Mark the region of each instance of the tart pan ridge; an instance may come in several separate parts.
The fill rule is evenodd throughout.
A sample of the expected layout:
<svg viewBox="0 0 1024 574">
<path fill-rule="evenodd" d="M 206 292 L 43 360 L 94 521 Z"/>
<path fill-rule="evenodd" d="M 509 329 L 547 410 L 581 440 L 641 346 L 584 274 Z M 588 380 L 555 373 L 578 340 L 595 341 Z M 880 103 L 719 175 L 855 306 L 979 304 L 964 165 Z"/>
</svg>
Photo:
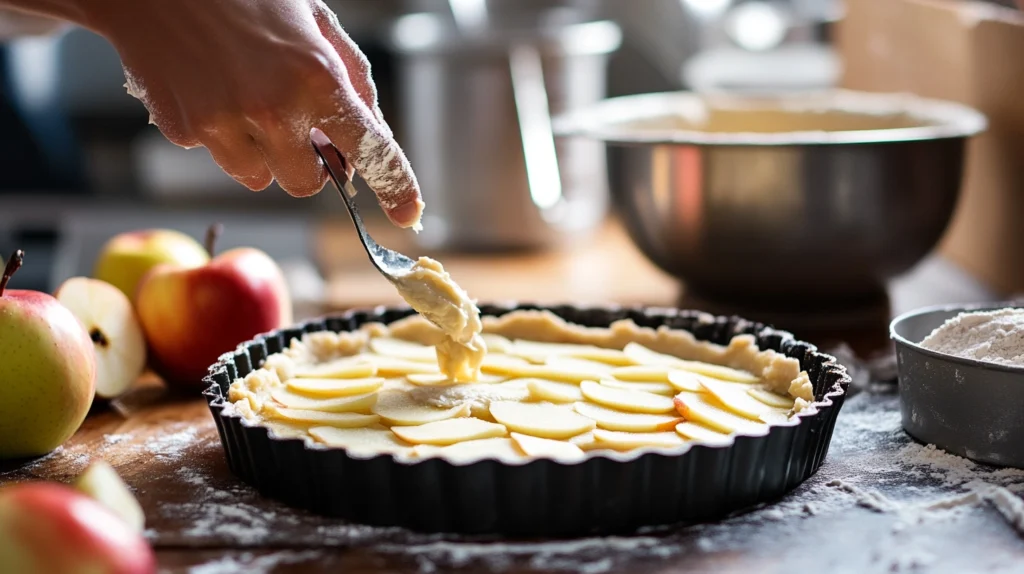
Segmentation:
<svg viewBox="0 0 1024 574">
<path fill-rule="evenodd" d="M 316 513 L 377 526 L 398 526 L 425 532 L 539 537 L 626 534 L 640 528 L 714 520 L 780 497 L 817 472 L 827 454 L 833 429 L 851 379 L 836 359 L 783 331 L 737 317 L 716 316 L 697 311 L 655 308 L 508 305 L 480 305 L 481 315 L 499 316 L 514 310 L 547 310 L 569 322 L 592 327 L 607 327 L 616 320 L 631 319 L 641 327 L 666 327 L 690 331 L 697 339 L 725 345 L 735 334 L 754 334 L 761 349 L 771 349 L 798 360 L 814 386 L 815 408 L 799 415 L 795 424 L 772 426 L 763 436 L 737 436 L 729 446 L 693 445 L 677 452 L 591 453 L 585 460 L 569 464 L 542 458 L 515 465 L 487 459 L 458 464 L 439 458 L 400 462 L 388 453 L 366 458 L 349 456 L 343 449 L 309 447 L 303 439 L 274 437 L 266 427 L 246 424 L 237 413 L 225 412 L 227 389 L 234 380 L 262 366 L 264 360 L 307 332 L 353 330 L 369 322 L 389 323 L 416 313 L 408 307 L 386 307 L 351 311 L 261 335 L 224 355 L 208 371 L 204 395 L 215 420 L 230 470 L 263 495 Z"/>
</svg>

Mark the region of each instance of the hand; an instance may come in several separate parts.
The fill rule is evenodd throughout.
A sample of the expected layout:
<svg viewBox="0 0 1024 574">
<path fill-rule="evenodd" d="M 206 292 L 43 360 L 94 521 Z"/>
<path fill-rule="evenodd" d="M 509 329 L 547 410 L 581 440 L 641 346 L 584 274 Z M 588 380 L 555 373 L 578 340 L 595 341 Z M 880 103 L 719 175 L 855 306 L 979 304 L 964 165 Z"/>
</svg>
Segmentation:
<svg viewBox="0 0 1024 574">
<path fill-rule="evenodd" d="M 403 227 L 418 223 L 423 205 L 415 176 L 379 110 L 368 61 L 339 24 L 334 14 L 319 0 L 128 0 L 112 2 L 87 2 L 87 25 L 105 36 L 121 54 L 129 93 L 141 100 L 150 112 L 151 120 L 171 142 L 183 147 L 205 146 L 224 171 L 251 190 L 263 190 L 275 179 L 293 197 L 316 194 L 326 182 L 326 173 L 308 138 L 312 127 L 322 130 L 373 190 L 392 222 Z"/>
</svg>

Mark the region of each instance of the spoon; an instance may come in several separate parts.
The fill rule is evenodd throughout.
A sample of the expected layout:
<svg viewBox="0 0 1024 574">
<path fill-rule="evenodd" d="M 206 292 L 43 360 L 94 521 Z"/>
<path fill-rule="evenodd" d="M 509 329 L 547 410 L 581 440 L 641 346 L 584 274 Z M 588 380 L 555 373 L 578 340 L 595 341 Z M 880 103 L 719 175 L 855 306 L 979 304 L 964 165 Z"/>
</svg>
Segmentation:
<svg viewBox="0 0 1024 574">
<path fill-rule="evenodd" d="M 322 131 L 314 130 L 310 135 L 313 146 L 325 165 L 330 178 L 341 196 L 357 231 L 358 236 L 372 263 L 383 276 L 393 283 L 410 272 L 414 264 L 412 259 L 402 254 L 379 245 L 368 233 L 355 203 L 356 190 L 348 176 L 347 163 L 345 159 Z"/>
</svg>

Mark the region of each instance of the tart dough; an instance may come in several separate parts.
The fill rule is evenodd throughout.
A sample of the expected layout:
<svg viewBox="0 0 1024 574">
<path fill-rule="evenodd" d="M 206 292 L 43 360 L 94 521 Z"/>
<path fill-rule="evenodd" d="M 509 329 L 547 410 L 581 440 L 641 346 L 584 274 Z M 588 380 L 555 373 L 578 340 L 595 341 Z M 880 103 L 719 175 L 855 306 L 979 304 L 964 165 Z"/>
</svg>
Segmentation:
<svg viewBox="0 0 1024 574">
<path fill-rule="evenodd" d="M 752 336 L 739 334 L 724 346 L 698 341 L 686 331 L 641 327 L 625 319 L 602 329 L 574 325 L 546 311 L 515 311 L 500 317 L 480 317 L 459 289 L 442 289 L 446 275 L 432 268 L 431 287 L 416 293 L 436 302 L 434 317 L 413 316 L 388 325 L 368 324 L 354 332 L 310 332 L 267 359 L 261 367 L 230 385 L 228 406 L 249 424 L 267 426 L 275 436 L 299 437 L 320 448 L 340 448 L 361 456 L 387 455 L 410 460 L 438 457 L 460 463 L 487 458 L 518 461 L 542 458 L 574 463 L 600 451 L 684 450 L 693 444 L 728 445 L 736 434 L 762 435 L 774 424 L 792 424 L 795 413 L 814 408 L 813 388 L 796 360 L 772 351 L 758 349 Z M 469 357 L 451 349 L 464 343 Z M 444 363 L 464 359 L 461 366 Z"/>
<path fill-rule="evenodd" d="M 440 371 L 455 381 L 474 381 L 479 373 L 480 365 L 487 350 L 486 344 L 481 336 L 482 324 L 477 306 L 464 290 L 455 283 L 439 262 L 427 257 L 420 257 L 408 273 L 394 278 L 393 282 L 399 293 L 410 306 L 442 331 L 445 337 L 436 343 L 436 357 Z"/>
</svg>

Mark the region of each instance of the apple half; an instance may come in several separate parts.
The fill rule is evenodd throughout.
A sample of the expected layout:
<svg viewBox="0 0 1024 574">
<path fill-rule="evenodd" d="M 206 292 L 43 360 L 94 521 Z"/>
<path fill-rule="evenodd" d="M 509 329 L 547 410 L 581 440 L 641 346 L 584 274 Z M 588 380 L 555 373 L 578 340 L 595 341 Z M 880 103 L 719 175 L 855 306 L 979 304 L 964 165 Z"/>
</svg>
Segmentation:
<svg viewBox="0 0 1024 574">
<path fill-rule="evenodd" d="M 97 362 L 96 396 L 107 399 L 116 398 L 128 390 L 144 370 L 146 363 L 146 343 L 140 323 L 129 298 L 119 289 L 104 281 L 85 277 L 74 277 L 64 282 L 55 294 L 56 299 L 73 313 L 85 328 L 93 343 Z"/>
</svg>

